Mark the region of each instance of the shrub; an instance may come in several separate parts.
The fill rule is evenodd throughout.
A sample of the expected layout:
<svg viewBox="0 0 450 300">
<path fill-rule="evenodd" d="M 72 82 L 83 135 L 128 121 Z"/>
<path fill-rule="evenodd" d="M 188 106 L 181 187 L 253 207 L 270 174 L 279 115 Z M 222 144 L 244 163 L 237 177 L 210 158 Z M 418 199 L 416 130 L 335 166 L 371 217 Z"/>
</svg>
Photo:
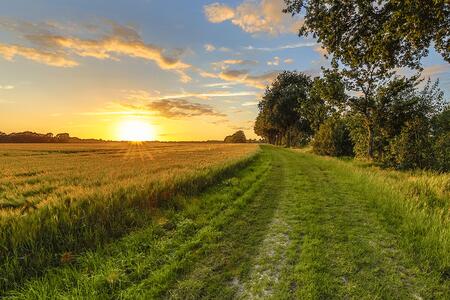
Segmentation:
<svg viewBox="0 0 450 300">
<path fill-rule="evenodd" d="M 415 118 L 404 125 L 400 134 L 392 140 L 388 148 L 387 161 L 392 165 L 400 169 L 421 168 L 432 168 L 434 159 L 433 150 L 433 145 L 430 134 L 430 127 L 427 121 L 421 118 Z"/>
<path fill-rule="evenodd" d="M 338 117 L 333 117 L 328 119 L 322 124 L 321 124 L 319 129 L 315 136 L 312 144 L 314 152 L 321 155 L 340 156 L 349 156 L 353 155 L 353 145 L 350 138 L 350 133 L 348 128 L 344 121 Z"/>
<path fill-rule="evenodd" d="M 443 133 L 436 137 L 433 147 L 435 159 L 435 169 L 446 172 L 450 171 L 450 130 L 449 132 Z"/>
<path fill-rule="evenodd" d="M 246 138 L 245 133 L 241 130 L 238 131 L 233 134 L 233 135 L 225 137 L 224 142 L 227 143 L 246 143 Z"/>
</svg>

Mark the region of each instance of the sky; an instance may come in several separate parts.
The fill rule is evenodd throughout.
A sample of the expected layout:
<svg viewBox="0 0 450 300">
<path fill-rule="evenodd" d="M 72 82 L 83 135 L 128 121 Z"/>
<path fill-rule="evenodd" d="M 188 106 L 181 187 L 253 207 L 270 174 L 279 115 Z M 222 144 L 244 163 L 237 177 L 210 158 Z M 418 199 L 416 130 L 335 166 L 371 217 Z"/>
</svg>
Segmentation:
<svg viewBox="0 0 450 300">
<path fill-rule="evenodd" d="M 15 0 L 0 2 L 0 131 L 8 133 L 29 130 L 42 133 L 55 133 L 66 132 L 81 138 L 123 139 L 123 129 L 139 130 L 129 124 L 146 124 L 145 129 L 151 128 L 151 138 L 164 141 L 187 140 L 217 140 L 242 129 L 249 138 L 255 138 L 253 126 L 257 111 L 257 104 L 266 86 L 281 70 L 297 70 L 313 76 L 319 75 L 321 66 L 329 65 L 319 44 L 312 38 L 298 37 L 297 32 L 302 22 L 301 18 L 283 14 L 283 0 L 234 0 L 220 2 L 203 0 Z M 440 80 L 440 86 L 447 98 L 450 93 L 450 66 L 431 49 L 429 56 L 423 60 L 425 76 Z"/>
</svg>

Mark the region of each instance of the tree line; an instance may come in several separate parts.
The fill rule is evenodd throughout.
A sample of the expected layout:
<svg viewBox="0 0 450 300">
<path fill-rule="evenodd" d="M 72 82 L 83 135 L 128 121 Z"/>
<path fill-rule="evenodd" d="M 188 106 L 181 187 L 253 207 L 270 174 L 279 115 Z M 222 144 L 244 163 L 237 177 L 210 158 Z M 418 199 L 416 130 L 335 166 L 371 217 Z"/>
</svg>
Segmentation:
<svg viewBox="0 0 450 300">
<path fill-rule="evenodd" d="M 103 142 L 103 140 L 95 139 L 81 139 L 76 137 L 72 137 L 67 133 L 60 133 L 55 135 L 52 133 L 42 134 L 29 131 L 14 133 L 7 134 L 3 132 L 0 132 L 0 143 L 70 143 L 93 142 Z"/>
<path fill-rule="evenodd" d="M 450 109 L 437 82 L 423 82 L 421 75 L 422 70 L 421 59 L 428 55 L 429 48 L 433 46 L 446 62 L 450 62 L 449 32 L 450 28 L 450 5 L 445 1 L 345 1 L 323 0 L 286 0 L 286 13 L 304 14 L 304 24 L 299 31 L 301 36 L 314 35 L 323 46 L 331 63 L 330 69 L 322 69 L 322 76 L 313 78 L 298 72 L 282 72 L 267 89 L 258 105 L 259 111 L 253 130 L 268 143 L 289 146 L 311 144 L 316 153 L 335 156 L 348 155 L 362 157 L 400 168 L 431 168 L 446 171 L 450 170 Z M 406 69 L 415 75 L 407 76 L 398 71 Z"/>
</svg>

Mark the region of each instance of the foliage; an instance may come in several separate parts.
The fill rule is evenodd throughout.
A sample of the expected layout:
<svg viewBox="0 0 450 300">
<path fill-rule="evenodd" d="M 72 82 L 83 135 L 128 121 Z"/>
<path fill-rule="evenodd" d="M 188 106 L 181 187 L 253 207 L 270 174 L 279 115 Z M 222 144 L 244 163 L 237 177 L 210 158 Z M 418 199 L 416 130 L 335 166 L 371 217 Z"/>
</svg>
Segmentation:
<svg viewBox="0 0 450 300">
<path fill-rule="evenodd" d="M 7 134 L 0 131 L 0 143 L 84 143 L 99 142 L 103 142 L 103 140 L 91 139 L 81 139 L 76 137 L 72 137 L 67 133 L 60 133 L 53 136 L 53 133 L 41 134 L 28 131 L 23 132 L 13 133 Z"/>
<path fill-rule="evenodd" d="M 440 54 L 450 63 L 450 47 L 449 43 L 450 29 L 450 8 L 447 0 L 404 1 L 400 0 L 341 1 L 327 0 L 285 0 L 287 7 L 285 11 L 294 14 L 304 13 L 304 24 L 300 29 L 300 35 L 306 35 L 312 33 L 334 57 L 350 65 L 358 64 L 363 54 L 365 63 L 371 64 L 381 62 L 382 69 L 386 70 L 400 66 L 417 67 L 420 63 L 420 59 L 428 54 L 429 47 L 433 45 Z"/>
<path fill-rule="evenodd" d="M 224 142 L 227 143 L 246 143 L 247 140 L 246 139 L 245 133 L 241 130 L 240 130 L 229 136 L 225 137 Z"/>
<path fill-rule="evenodd" d="M 279 75 L 273 83 L 267 89 L 262 99 L 259 104 L 259 114 L 255 123 L 255 133 L 265 138 L 269 143 L 279 145 L 283 144 L 287 146 L 296 145 L 302 145 L 308 142 L 323 121 L 332 113 L 337 111 L 345 102 L 346 97 L 344 86 L 338 74 L 331 72 L 326 72 L 324 78 L 316 78 L 312 79 L 308 76 L 301 73 L 285 71 Z"/>
<path fill-rule="evenodd" d="M 337 116 L 328 119 L 321 125 L 315 136 L 312 144 L 314 152 L 321 155 L 338 156 L 353 156 L 353 145 L 351 141 L 349 133 L 349 129 L 344 121 Z"/>
<path fill-rule="evenodd" d="M 431 44 L 450 62 L 449 40 L 450 22 L 450 9 L 445 0 L 431 1 L 401 1 L 397 0 L 383 1 L 378 0 L 366 1 L 299 0 L 286 0 L 287 7 L 284 11 L 294 14 L 304 13 L 304 23 L 300 29 L 300 35 L 313 34 L 332 57 L 332 65 L 335 71 L 342 75 L 348 90 L 358 95 L 349 99 L 353 111 L 361 116 L 363 127 L 366 131 L 366 156 L 371 159 L 382 159 L 386 142 L 383 136 L 384 125 L 380 119 L 385 108 L 385 100 L 392 100 L 392 97 L 383 97 L 385 87 L 395 92 L 395 89 L 408 90 L 417 77 L 413 77 L 409 80 L 393 78 L 396 68 L 406 67 L 414 69 L 421 69 L 420 59 L 428 54 L 428 49 Z M 396 130 L 402 128 L 397 126 Z"/>
<path fill-rule="evenodd" d="M 431 168 L 433 160 L 432 142 L 429 133 L 429 125 L 425 119 L 416 118 L 414 120 L 408 121 L 402 129 L 400 134 L 389 144 L 389 159 L 394 162 L 394 165 L 401 169 L 418 168 Z"/>
<path fill-rule="evenodd" d="M 433 147 L 435 161 L 434 168 L 440 171 L 450 172 L 450 129 L 449 131 L 439 134 L 435 139 Z"/>
</svg>

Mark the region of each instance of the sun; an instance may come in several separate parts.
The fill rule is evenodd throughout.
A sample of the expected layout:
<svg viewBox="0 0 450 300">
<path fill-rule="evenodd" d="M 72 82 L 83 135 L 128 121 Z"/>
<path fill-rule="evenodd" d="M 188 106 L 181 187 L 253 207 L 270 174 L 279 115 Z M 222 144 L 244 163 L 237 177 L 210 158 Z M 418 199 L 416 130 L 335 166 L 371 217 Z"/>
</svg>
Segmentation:
<svg viewBox="0 0 450 300">
<path fill-rule="evenodd" d="M 154 127 L 150 124 L 144 121 L 138 120 L 126 120 L 119 123 L 118 130 L 118 138 L 123 141 L 139 142 L 146 141 L 150 141 L 155 140 L 155 132 Z"/>
</svg>

